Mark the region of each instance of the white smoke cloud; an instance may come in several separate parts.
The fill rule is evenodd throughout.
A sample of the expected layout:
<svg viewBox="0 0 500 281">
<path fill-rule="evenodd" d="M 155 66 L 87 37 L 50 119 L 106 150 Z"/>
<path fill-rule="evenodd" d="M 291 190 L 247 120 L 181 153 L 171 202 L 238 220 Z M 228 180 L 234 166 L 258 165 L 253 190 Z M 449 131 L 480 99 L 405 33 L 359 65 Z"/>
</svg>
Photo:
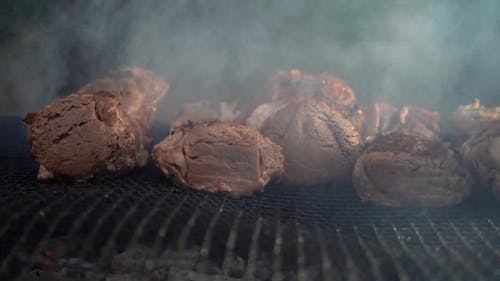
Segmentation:
<svg viewBox="0 0 500 281">
<path fill-rule="evenodd" d="M 475 95 L 498 104 L 498 82 L 500 37 L 500 25 L 495 14 L 499 6 L 495 0 L 473 1 L 422 1 L 406 4 L 393 0 L 371 1 L 362 5 L 349 1 L 215 1 L 132 1 L 122 0 L 94 1 L 77 1 L 72 5 L 55 5 L 43 21 L 34 21 L 18 27 L 17 36 L 0 47 L 0 89 L 3 93 L 0 98 L 2 112 L 19 115 L 36 110 L 58 95 L 66 95 L 103 71 L 130 64 L 151 68 L 172 83 L 171 92 L 160 110 L 164 122 L 173 115 L 181 102 L 203 99 L 236 99 L 245 102 L 261 90 L 262 80 L 273 71 L 292 67 L 331 72 L 347 80 L 358 94 L 360 101 L 388 100 L 398 104 L 410 103 L 448 111 L 460 103 L 469 102 Z"/>
</svg>

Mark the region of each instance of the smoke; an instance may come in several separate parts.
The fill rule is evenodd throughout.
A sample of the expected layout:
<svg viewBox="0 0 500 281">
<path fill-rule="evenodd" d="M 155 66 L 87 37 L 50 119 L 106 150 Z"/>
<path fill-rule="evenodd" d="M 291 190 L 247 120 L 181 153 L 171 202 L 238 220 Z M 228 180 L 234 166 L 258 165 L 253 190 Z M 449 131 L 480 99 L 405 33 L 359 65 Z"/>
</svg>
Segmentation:
<svg viewBox="0 0 500 281">
<path fill-rule="evenodd" d="M 162 1 L 158 0 L 140 1 L 115 0 L 105 1 L 76 1 L 71 5 L 47 1 L 53 4 L 37 18 L 13 23 L 9 29 L 14 35 L 0 45 L 0 68 L 1 110 L 7 114 L 22 115 L 28 111 L 34 111 L 57 96 L 67 95 L 103 71 L 133 64 L 152 69 L 171 83 L 171 92 L 160 109 L 163 122 L 174 114 L 181 102 L 214 99 L 223 100 L 236 99 L 245 104 L 262 90 L 262 82 L 273 71 L 295 67 L 308 70 L 328 71 L 348 81 L 362 101 L 369 102 L 379 100 L 390 101 L 396 104 L 416 104 L 447 113 L 459 104 L 470 102 L 476 96 L 487 102 L 498 104 L 499 94 L 500 52 L 500 24 L 495 12 L 500 8 L 496 0 L 474 1 L 414 1 L 410 5 L 394 0 L 375 0 L 362 5 L 353 1 L 302 1 L 298 0 L 276 1 L 210 1 L 192 0 Z"/>
</svg>

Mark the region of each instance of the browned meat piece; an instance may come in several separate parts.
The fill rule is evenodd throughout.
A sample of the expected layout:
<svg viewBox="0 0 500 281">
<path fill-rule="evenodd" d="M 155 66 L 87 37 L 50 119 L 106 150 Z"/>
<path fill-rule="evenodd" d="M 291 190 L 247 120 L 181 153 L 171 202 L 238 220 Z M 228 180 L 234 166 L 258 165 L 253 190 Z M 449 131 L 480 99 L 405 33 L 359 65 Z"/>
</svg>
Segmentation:
<svg viewBox="0 0 500 281">
<path fill-rule="evenodd" d="M 252 195 L 256 191 L 263 190 L 264 186 L 270 181 L 272 176 L 283 170 L 283 155 L 279 146 L 260 134 L 257 130 L 246 126 L 222 122 L 215 122 L 211 123 L 186 124 L 174 129 L 169 136 L 154 147 L 153 152 L 153 157 L 159 167 L 167 174 L 172 176 L 177 182 L 186 187 L 213 192 L 223 192 L 235 197 Z"/>
<path fill-rule="evenodd" d="M 74 94 L 83 94 L 103 92 L 110 92 L 119 93 L 119 108 L 125 116 L 141 149 L 152 141 L 148 133 L 156 117 L 156 108 L 161 99 L 165 96 L 169 89 L 169 84 L 149 70 L 137 67 L 133 67 L 108 73 L 101 78 L 88 84 Z"/>
<path fill-rule="evenodd" d="M 475 101 L 471 104 L 460 106 L 458 108 L 453 115 L 458 134 L 466 137 L 471 136 L 477 132 L 482 130 L 486 128 L 492 124 L 500 120 L 500 107 L 496 107 L 488 108 L 480 104 L 479 99 L 475 99 Z"/>
<path fill-rule="evenodd" d="M 430 111 L 416 106 L 403 106 L 400 110 L 387 103 L 376 103 L 369 105 L 360 107 L 359 110 L 352 115 L 351 120 L 360 133 L 362 140 L 370 142 L 378 135 L 387 135 L 393 133 L 399 133 L 418 136 L 430 139 L 440 140 L 440 117 L 439 113 Z"/>
<path fill-rule="evenodd" d="M 289 102 L 286 106 L 265 120 L 261 130 L 263 134 L 282 146 L 285 157 L 285 172 L 282 179 L 285 184 L 296 186 L 311 186 L 332 183 L 343 183 L 350 182 L 353 165 L 358 155 L 359 136 L 351 122 L 343 117 L 343 115 L 325 103 L 311 98 L 304 98 Z"/>
<path fill-rule="evenodd" d="M 461 148 L 461 151 L 467 163 L 474 171 L 485 187 L 490 189 L 498 200 L 500 200 L 500 122 L 496 122 L 488 127 L 476 133 L 463 144 Z"/>
<path fill-rule="evenodd" d="M 287 101 L 297 97 L 308 97 L 312 96 L 329 104 L 336 107 L 337 110 L 346 113 L 350 112 L 355 103 L 355 94 L 351 87 L 344 81 L 333 75 L 326 73 L 307 72 L 296 69 L 274 73 L 270 79 L 266 92 L 267 97 L 264 102 L 273 101 Z"/>
<path fill-rule="evenodd" d="M 150 141 L 148 131 L 152 124 L 157 103 L 167 92 L 169 85 L 151 72 L 140 68 L 132 68 L 111 73 L 106 76 L 87 85 L 77 92 L 67 97 L 55 100 L 52 104 L 43 108 L 40 112 L 27 115 L 26 122 L 31 125 L 29 132 L 29 145 L 30 151 L 40 165 L 38 179 L 50 179 L 57 175 L 65 176 L 78 180 L 83 180 L 91 177 L 96 173 L 103 171 L 116 171 L 137 166 L 144 166 L 147 160 L 148 153 L 145 147 Z"/>
<path fill-rule="evenodd" d="M 407 206 L 442 206 L 458 204 L 469 194 L 471 188 L 469 178 L 465 169 L 462 165 L 458 154 L 442 142 L 401 134 L 393 134 L 386 136 L 381 136 L 368 146 L 356 162 L 353 177 L 354 185 L 362 201 L 377 205 L 398 207 Z"/>
<path fill-rule="evenodd" d="M 182 106 L 181 110 L 171 123 L 170 126 L 173 128 L 181 125 L 189 121 L 196 122 L 218 121 L 231 122 L 236 122 L 240 121 L 241 115 L 241 111 L 239 110 L 237 102 L 226 102 L 204 101 L 197 101 L 199 102 L 187 103 Z"/>
</svg>

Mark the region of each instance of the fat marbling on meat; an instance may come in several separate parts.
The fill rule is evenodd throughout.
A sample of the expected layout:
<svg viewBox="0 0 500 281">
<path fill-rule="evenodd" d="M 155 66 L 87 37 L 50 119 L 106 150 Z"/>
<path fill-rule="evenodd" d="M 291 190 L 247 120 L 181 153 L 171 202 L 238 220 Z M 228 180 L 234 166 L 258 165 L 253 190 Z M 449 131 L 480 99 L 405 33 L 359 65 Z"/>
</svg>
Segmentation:
<svg viewBox="0 0 500 281">
<path fill-rule="evenodd" d="M 111 72 L 85 86 L 72 95 L 57 99 L 51 104 L 43 108 L 39 112 L 28 114 L 24 121 L 30 125 L 29 132 L 29 150 L 39 164 L 38 178 L 44 180 L 53 178 L 57 175 L 72 178 L 76 180 L 84 180 L 91 177 L 96 173 L 104 171 L 117 171 L 138 166 L 145 166 L 148 156 L 147 146 L 151 141 L 148 132 L 153 123 L 157 104 L 165 95 L 168 90 L 169 85 L 151 71 L 135 67 Z"/>
<path fill-rule="evenodd" d="M 153 158 L 164 173 L 173 177 L 175 181 L 185 187 L 212 192 L 227 193 L 234 197 L 249 196 L 257 191 L 261 191 L 275 174 L 282 172 L 283 168 L 283 156 L 281 147 L 262 135 L 258 130 L 242 125 L 225 122 L 209 122 L 207 123 L 187 123 L 173 129 L 171 134 L 153 148 Z"/>
<path fill-rule="evenodd" d="M 409 206 L 442 206 L 458 204 L 470 193 L 471 188 L 469 176 L 463 165 L 458 153 L 447 145 L 439 141 L 426 139 L 420 137 L 401 134 L 392 134 L 376 138 L 373 143 L 369 144 L 356 162 L 353 177 L 354 186 L 362 201 L 377 205 L 398 207 Z"/>
</svg>

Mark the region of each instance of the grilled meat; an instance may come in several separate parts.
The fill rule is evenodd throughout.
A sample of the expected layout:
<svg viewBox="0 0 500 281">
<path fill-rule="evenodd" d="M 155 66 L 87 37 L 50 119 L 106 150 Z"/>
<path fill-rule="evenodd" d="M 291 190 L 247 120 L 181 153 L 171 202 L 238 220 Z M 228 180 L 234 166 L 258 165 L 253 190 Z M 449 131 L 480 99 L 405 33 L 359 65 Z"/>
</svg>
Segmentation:
<svg viewBox="0 0 500 281">
<path fill-rule="evenodd" d="M 148 135 L 148 131 L 152 124 L 157 103 L 166 93 L 169 86 L 162 80 L 150 71 L 138 68 L 131 68 L 111 73 L 85 86 L 75 93 L 67 97 L 55 100 L 52 104 L 43 108 L 40 112 L 28 115 L 24 120 L 30 125 L 29 134 L 29 148 L 31 153 L 40 165 L 38 178 L 44 180 L 53 178 L 56 174 L 78 180 L 84 180 L 101 171 L 117 171 L 127 168 L 145 165 L 148 157 L 148 153 L 145 146 L 150 143 L 151 139 Z"/>
<path fill-rule="evenodd" d="M 340 112 L 348 114 L 355 104 L 355 95 L 353 90 L 346 82 L 335 76 L 325 72 L 320 73 L 301 71 L 296 68 L 291 70 L 278 72 L 271 76 L 265 95 L 264 103 L 268 102 L 283 101 L 287 101 L 299 97 L 314 97 L 325 102 L 334 107 Z"/>
<path fill-rule="evenodd" d="M 261 129 L 263 134 L 282 146 L 285 157 L 285 172 L 282 179 L 285 184 L 296 186 L 309 186 L 325 184 L 333 182 L 338 183 L 345 183 L 350 181 L 354 162 L 358 155 L 359 136 L 356 130 L 349 120 L 345 119 L 344 116 L 326 103 L 312 98 L 299 98 L 292 101 L 265 120 Z"/>
<path fill-rule="evenodd" d="M 279 146 L 260 134 L 257 130 L 246 126 L 222 122 L 210 122 L 212 123 L 185 124 L 172 130 L 170 135 L 153 148 L 153 157 L 159 167 L 167 174 L 172 176 L 177 182 L 186 187 L 213 192 L 229 193 L 232 197 L 249 196 L 256 191 L 263 190 L 264 186 L 271 180 L 272 176 L 283 170 L 283 155 Z"/>
<path fill-rule="evenodd" d="M 475 99 L 475 101 L 471 104 L 459 106 L 455 112 L 453 116 L 456 129 L 458 130 L 459 136 L 469 137 L 482 130 L 494 123 L 500 121 L 500 107 L 496 107 L 488 108 L 480 104 L 479 99 Z"/>
<path fill-rule="evenodd" d="M 381 136 L 368 146 L 356 162 L 353 177 L 354 185 L 362 201 L 377 205 L 398 207 L 405 206 L 442 206 L 458 204 L 470 193 L 471 186 L 467 173 L 457 153 L 442 142 L 419 137 L 400 134 L 392 134 L 385 136 Z"/>
<path fill-rule="evenodd" d="M 358 110 L 354 112 L 353 116 L 350 119 L 359 132 L 360 136 L 363 141 L 372 141 L 376 136 L 385 134 L 393 130 L 395 126 L 399 123 L 399 109 L 392 105 L 387 103 L 376 103 L 367 105 L 360 106 Z"/>
<path fill-rule="evenodd" d="M 388 103 L 375 103 L 370 105 L 362 106 L 349 118 L 351 120 L 359 132 L 363 141 L 371 142 L 377 135 L 387 135 L 393 133 L 399 133 L 418 136 L 430 139 L 440 140 L 440 117 L 439 113 L 418 107 L 414 106 L 404 106 L 400 109 Z"/>
<path fill-rule="evenodd" d="M 469 165 L 476 174 L 484 186 L 491 190 L 495 197 L 500 201 L 500 122 L 497 122 L 478 132 L 468 139 L 461 147 L 461 151 L 467 164 Z"/>
</svg>

